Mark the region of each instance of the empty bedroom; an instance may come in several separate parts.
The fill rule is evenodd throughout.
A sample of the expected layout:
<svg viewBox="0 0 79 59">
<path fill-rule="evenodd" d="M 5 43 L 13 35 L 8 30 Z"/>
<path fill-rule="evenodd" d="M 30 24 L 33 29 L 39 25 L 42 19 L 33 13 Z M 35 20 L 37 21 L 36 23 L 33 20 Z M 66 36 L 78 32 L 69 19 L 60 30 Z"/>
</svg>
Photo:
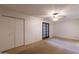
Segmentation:
<svg viewBox="0 0 79 59">
<path fill-rule="evenodd" d="M 0 4 L 0 53 L 3 54 L 79 54 L 79 4 Z"/>
</svg>

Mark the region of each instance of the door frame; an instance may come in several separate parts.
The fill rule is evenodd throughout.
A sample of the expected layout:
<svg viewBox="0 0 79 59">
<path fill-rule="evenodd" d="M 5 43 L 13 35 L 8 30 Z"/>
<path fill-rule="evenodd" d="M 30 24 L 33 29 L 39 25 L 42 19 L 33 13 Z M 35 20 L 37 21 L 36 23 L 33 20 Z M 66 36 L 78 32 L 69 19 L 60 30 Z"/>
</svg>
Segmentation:
<svg viewBox="0 0 79 59">
<path fill-rule="evenodd" d="M 42 39 L 50 38 L 49 37 L 49 23 L 45 22 L 42 22 Z M 44 37 L 43 36 L 43 24 L 47 24 L 48 26 L 48 36 Z"/>
</svg>

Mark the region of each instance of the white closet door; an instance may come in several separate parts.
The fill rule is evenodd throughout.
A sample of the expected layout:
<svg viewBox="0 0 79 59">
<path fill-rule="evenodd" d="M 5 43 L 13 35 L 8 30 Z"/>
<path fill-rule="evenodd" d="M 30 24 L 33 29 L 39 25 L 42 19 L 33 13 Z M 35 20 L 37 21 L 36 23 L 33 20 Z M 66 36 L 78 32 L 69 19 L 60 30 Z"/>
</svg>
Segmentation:
<svg viewBox="0 0 79 59">
<path fill-rule="evenodd" d="M 0 52 L 3 51 L 7 50 L 8 49 L 9 49 L 20 46 L 24 45 L 24 34 L 23 29 L 24 31 L 23 26 L 24 28 L 23 24 L 23 20 L 14 19 L 5 17 L 0 17 Z"/>
<path fill-rule="evenodd" d="M 24 29 L 24 25 L 23 24 L 24 20 L 18 20 L 17 18 L 16 23 L 16 34 L 15 45 L 16 47 L 24 45 L 24 31 L 23 33 Z"/>
<path fill-rule="evenodd" d="M 3 17 L 5 18 L 1 17 L 0 18 L 0 52 L 1 52 L 8 49 L 14 48 L 14 42 L 15 34 L 14 36 L 15 30 L 15 28 L 14 30 L 15 26 L 15 21 L 11 19 L 7 18 Z"/>
</svg>

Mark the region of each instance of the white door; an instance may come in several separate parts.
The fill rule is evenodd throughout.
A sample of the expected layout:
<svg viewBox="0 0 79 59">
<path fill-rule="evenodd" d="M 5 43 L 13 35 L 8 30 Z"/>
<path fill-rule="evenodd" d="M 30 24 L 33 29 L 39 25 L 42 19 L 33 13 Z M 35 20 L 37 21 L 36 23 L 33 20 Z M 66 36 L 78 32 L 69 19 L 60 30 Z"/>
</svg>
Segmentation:
<svg viewBox="0 0 79 59">
<path fill-rule="evenodd" d="M 9 49 L 14 48 L 14 42 L 15 34 L 14 36 L 15 31 L 14 27 L 15 29 L 15 21 L 11 19 L 7 18 L 0 17 L 0 51 L 3 51 Z"/>
<path fill-rule="evenodd" d="M 24 20 L 16 20 L 16 33 L 15 37 L 16 35 L 15 44 L 16 47 L 24 45 L 24 24 L 23 26 L 24 22 L 23 24 Z"/>
<path fill-rule="evenodd" d="M 0 52 L 4 51 L 8 49 L 9 49 L 23 45 L 24 45 L 24 38 L 23 35 L 24 37 L 23 26 L 24 28 L 23 24 L 23 20 L 14 19 L 5 17 L 0 17 Z"/>
</svg>

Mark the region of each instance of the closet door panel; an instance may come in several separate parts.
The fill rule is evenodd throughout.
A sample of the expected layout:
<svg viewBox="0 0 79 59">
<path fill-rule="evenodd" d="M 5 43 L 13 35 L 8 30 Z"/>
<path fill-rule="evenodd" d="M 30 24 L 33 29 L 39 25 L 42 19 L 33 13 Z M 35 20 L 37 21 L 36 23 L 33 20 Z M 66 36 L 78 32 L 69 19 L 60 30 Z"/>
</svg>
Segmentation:
<svg viewBox="0 0 79 59">
<path fill-rule="evenodd" d="M 0 17 L 0 52 L 1 52 L 8 49 L 14 48 L 14 21 L 13 23 L 10 19 L 6 18 Z"/>
<path fill-rule="evenodd" d="M 24 35 L 23 29 L 24 30 L 23 26 L 24 28 L 23 24 L 23 20 L 16 20 L 16 36 L 15 43 L 16 47 L 24 45 L 24 36 L 23 38 Z"/>
<path fill-rule="evenodd" d="M 20 19 L 16 20 L 18 19 L 14 19 L 6 17 L 0 17 L 0 53 L 3 51 L 13 48 L 24 45 L 24 30 L 23 32 L 24 28 L 22 27 L 24 27 L 23 22 L 23 20 L 18 20 Z"/>
<path fill-rule="evenodd" d="M 15 34 L 15 30 L 16 26 L 15 28 L 16 24 L 16 22 L 13 18 L 12 20 L 9 20 L 9 21 L 11 25 L 9 25 L 9 32 L 10 32 L 9 36 L 11 47 L 14 48 L 15 46 L 15 38 L 16 38 Z"/>
</svg>

